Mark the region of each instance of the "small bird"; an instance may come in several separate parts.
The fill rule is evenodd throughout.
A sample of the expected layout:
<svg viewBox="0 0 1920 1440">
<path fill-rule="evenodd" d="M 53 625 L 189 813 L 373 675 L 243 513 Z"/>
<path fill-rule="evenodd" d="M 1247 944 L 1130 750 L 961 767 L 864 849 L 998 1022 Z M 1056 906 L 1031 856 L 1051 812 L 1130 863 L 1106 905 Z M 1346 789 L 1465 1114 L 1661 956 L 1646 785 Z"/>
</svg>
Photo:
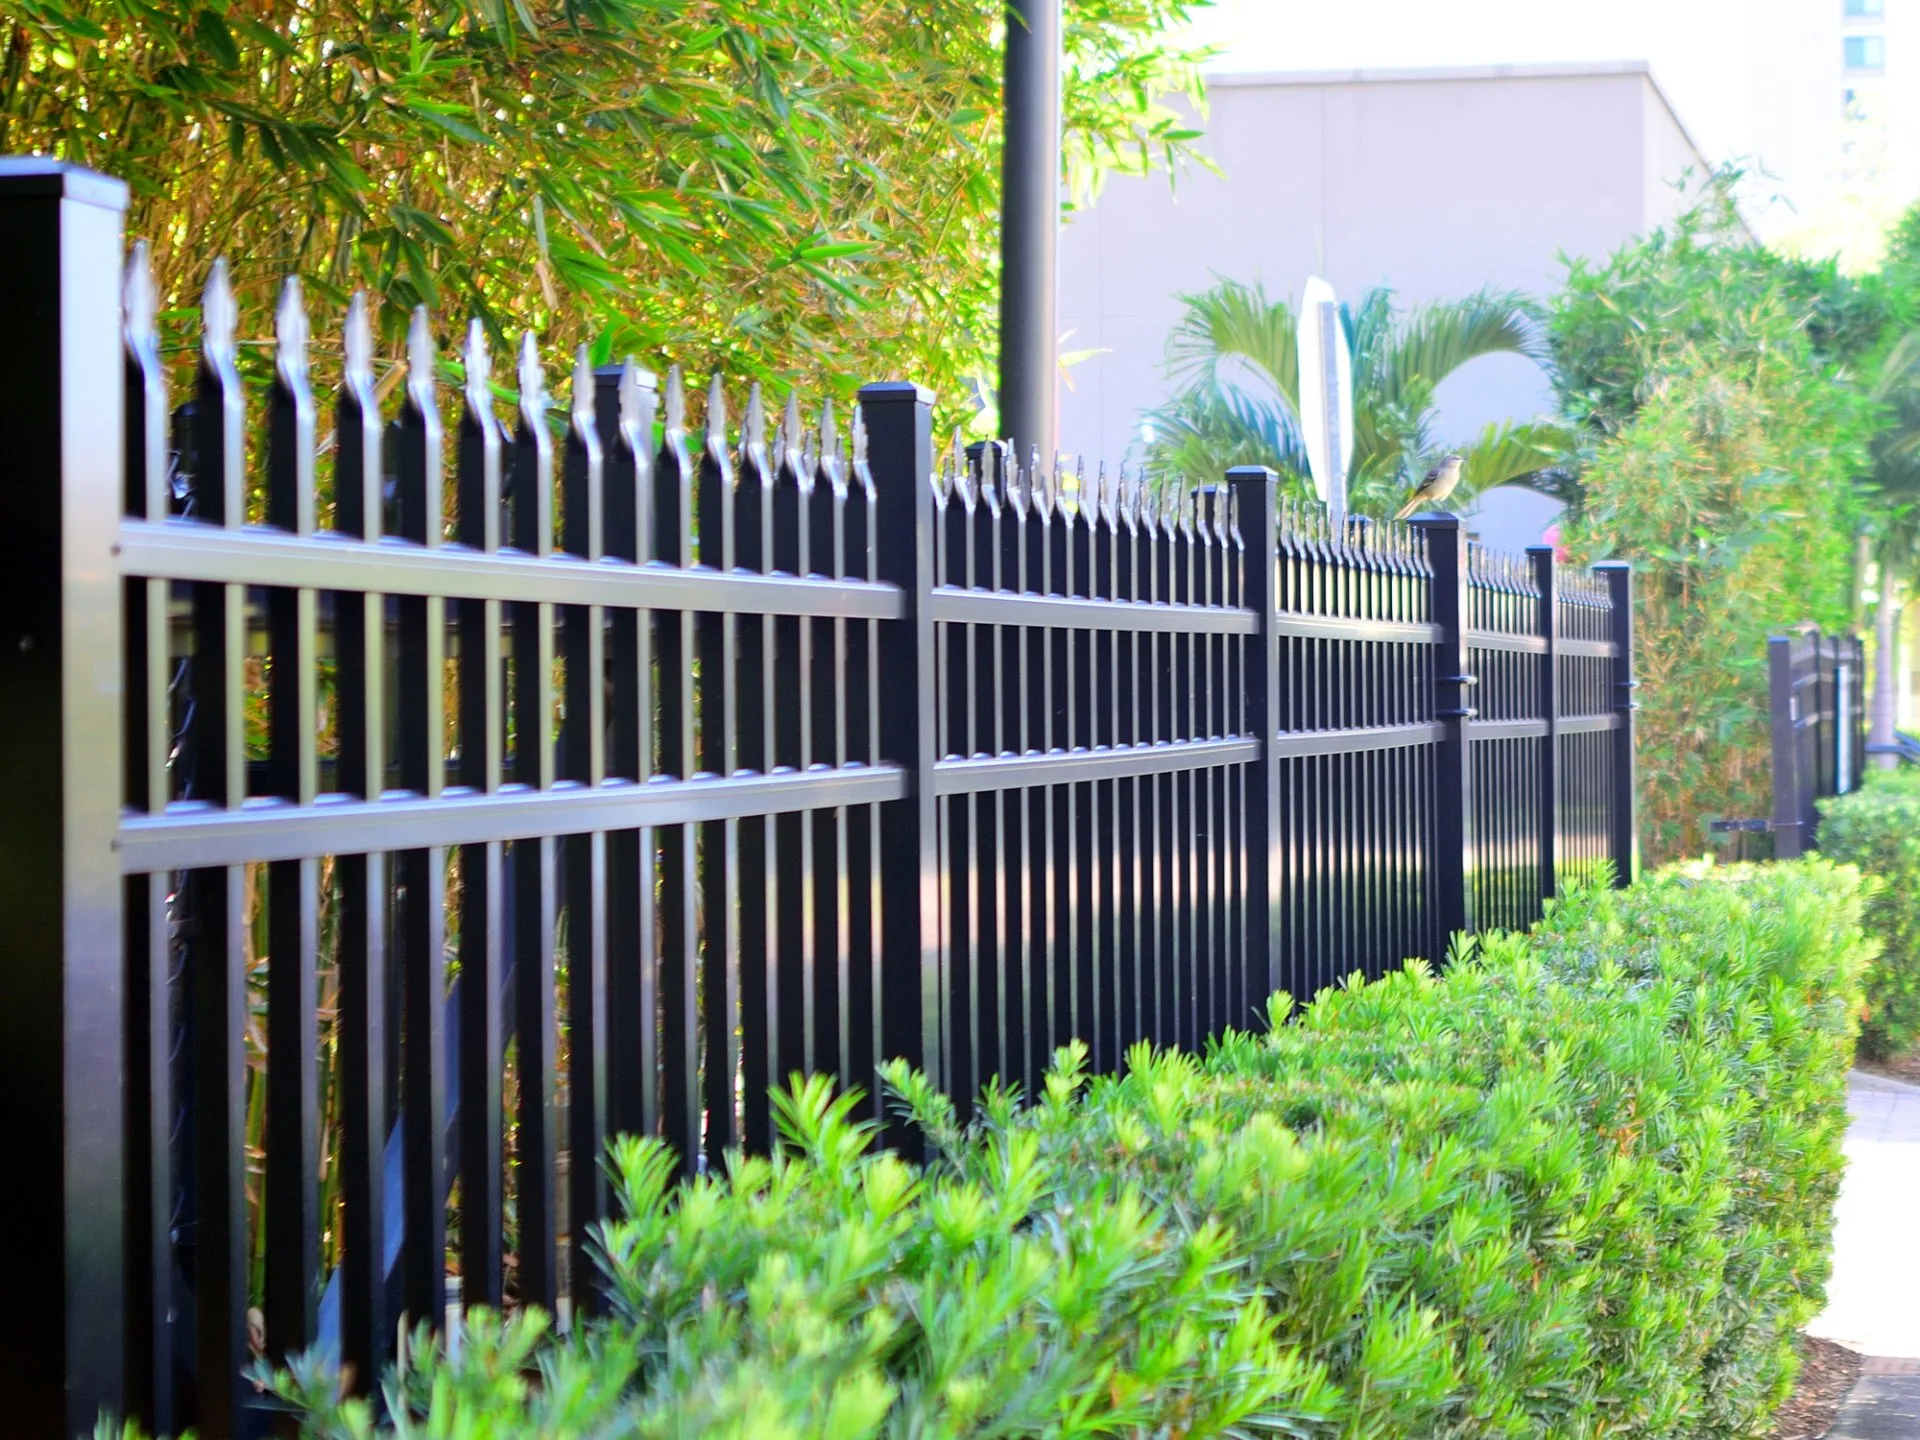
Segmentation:
<svg viewBox="0 0 1920 1440">
<path fill-rule="evenodd" d="M 1422 506 L 1445 500 L 1454 489 L 1460 478 L 1463 457 L 1458 454 L 1449 454 L 1428 471 L 1407 502 L 1396 515 L 1396 520 L 1403 520 Z"/>
</svg>

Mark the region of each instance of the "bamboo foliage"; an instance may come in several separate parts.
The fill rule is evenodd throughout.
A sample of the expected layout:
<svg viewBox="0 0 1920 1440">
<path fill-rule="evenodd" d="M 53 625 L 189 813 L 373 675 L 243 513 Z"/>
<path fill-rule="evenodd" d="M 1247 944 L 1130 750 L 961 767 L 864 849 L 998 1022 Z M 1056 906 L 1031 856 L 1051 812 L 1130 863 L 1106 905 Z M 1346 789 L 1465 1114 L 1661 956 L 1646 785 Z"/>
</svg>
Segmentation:
<svg viewBox="0 0 1920 1440">
<path fill-rule="evenodd" d="M 265 339 L 282 275 L 299 274 L 313 299 L 340 306 L 356 288 L 370 292 L 382 355 L 397 362 L 414 307 L 475 315 L 497 342 L 530 328 L 565 351 L 587 342 L 598 361 L 627 352 L 789 385 L 909 373 L 957 403 L 989 368 L 997 302 L 999 5 L 981 0 L 417 0 L 245 0 L 211 8 L 178 0 L 20 0 L 0 41 L 0 152 L 48 154 L 126 177 L 134 188 L 130 232 L 148 238 L 161 307 L 190 309 L 210 254 L 231 254 L 241 343 Z M 1066 151 L 1081 192 L 1114 166 L 1136 169 L 1186 153 L 1195 133 L 1156 97 L 1177 90 L 1198 98 L 1193 54 L 1162 36 L 1200 0 L 1069 0 Z"/>
<path fill-rule="evenodd" d="M 1588 432 L 1586 463 L 1568 493 L 1577 511 L 1562 533 L 1574 560 L 1621 557 L 1634 563 L 1638 596 L 1642 842 L 1650 862 L 1704 849 L 1707 820 L 1768 815 L 1771 779 L 1767 714 L 1766 636 L 1801 621 L 1841 631 L 1849 626 L 1857 478 L 1865 474 L 1879 415 L 1856 377 L 1861 353 L 1878 339 L 1881 314 L 1870 288 L 1841 277 L 1832 266 L 1783 259 L 1745 237 L 1717 193 L 1675 225 L 1595 265 L 1575 261 L 1551 322 L 1563 404 Z"/>
</svg>

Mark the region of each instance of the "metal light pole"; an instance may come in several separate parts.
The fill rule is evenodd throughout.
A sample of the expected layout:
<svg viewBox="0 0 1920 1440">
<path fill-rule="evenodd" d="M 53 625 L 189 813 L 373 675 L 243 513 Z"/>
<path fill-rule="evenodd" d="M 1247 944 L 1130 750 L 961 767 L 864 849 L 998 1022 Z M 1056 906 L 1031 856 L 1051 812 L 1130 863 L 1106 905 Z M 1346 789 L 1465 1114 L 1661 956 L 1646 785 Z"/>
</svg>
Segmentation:
<svg viewBox="0 0 1920 1440">
<path fill-rule="evenodd" d="M 1035 447 L 1049 464 L 1057 443 L 1054 402 L 1057 365 L 1056 264 L 1061 160 L 1061 0 L 1013 0 L 1006 10 L 1005 88 L 999 389 L 1001 434 L 1013 440 L 1021 461 Z"/>
</svg>

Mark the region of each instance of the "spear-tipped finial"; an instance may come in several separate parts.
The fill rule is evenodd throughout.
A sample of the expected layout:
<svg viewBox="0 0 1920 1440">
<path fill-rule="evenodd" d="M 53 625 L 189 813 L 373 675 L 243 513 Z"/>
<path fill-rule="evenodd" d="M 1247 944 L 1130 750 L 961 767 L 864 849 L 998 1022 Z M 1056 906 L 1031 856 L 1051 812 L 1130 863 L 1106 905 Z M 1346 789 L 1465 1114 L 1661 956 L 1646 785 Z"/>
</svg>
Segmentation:
<svg viewBox="0 0 1920 1440">
<path fill-rule="evenodd" d="M 766 449 L 767 421 L 763 390 L 759 382 L 755 381 L 750 384 L 748 403 L 742 420 L 741 446 L 743 450 Z M 776 436 L 776 442 L 786 441 L 778 447 L 783 450 L 793 442 L 784 436 Z"/>
<path fill-rule="evenodd" d="M 619 419 L 622 427 L 636 433 L 639 437 L 637 442 L 642 448 L 651 442 L 647 434 L 639 366 L 630 355 L 622 365 L 618 388 Z"/>
<path fill-rule="evenodd" d="M 981 453 L 979 488 L 981 500 L 998 513 L 1004 501 L 1007 478 L 1002 472 L 998 447 L 992 443 L 982 444 Z"/>
<path fill-rule="evenodd" d="M 856 406 L 852 418 L 851 427 L 852 460 L 856 466 L 864 465 L 868 459 L 868 435 L 863 412 Z"/>
<path fill-rule="evenodd" d="M 429 313 L 423 304 L 415 307 L 410 320 L 407 348 L 408 364 L 407 387 L 421 413 L 426 413 L 433 408 L 434 373 L 436 354 Z"/>
<path fill-rule="evenodd" d="M 779 422 L 780 446 L 781 450 L 805 448 L 805 431 L 797 391 L 790 390 Z"/>
<path fill-rule="evenodd" d="M 583 434 L 594 434 L 594 374 L 588 347 L 583 344 L 577 347 L 570 388 L 571 419 L 576 430 Z"/>
<path fill-rule="evenodd" d="M 940 465 L 946 477 L 946 482 L 950 491 L 957 479 L 966 473 L 968 463 L 960 429 L 956 426 L 951 432 L 945 452 L 940 458 Z"/>
<path fill-rule="evenodd" d="M 831 398 L 827 396 L 823 402 L 818 430 L 819 453 L 822 460 L 840 464 L 841 458 L 840 439 L 837 420 Z"/>
<path fill-rule="evenodd" d="M 951 454 L 940 456 L 935 464 L 930 467 L 930 482 L 937 508 L 945 506 L 952 492 L 954 482 Z"/>
<path fill-rule="evenodd" d="M 231 363 L 235 355 L 235 332 L 237 309 L 230 283 L 228 264 L 223 256 L 213 262 L 202 296 L 203 353 L 211 360 Z"/>
<path fill-rule="evenodd" d="M 1024 479 L 1017 464 L 1012 462 L 1011 456 L 1002 450 L 998 442 L 988 441 L 984 449 L 994 452 L 994 463 L 999 474 L 999 487 L 1004 504 L 1023 520 L 1028 511 L 1031 499 L 1024 486 Z"/>
<path fill-rule="evenodd" d="M 477 317 L 470 320 L 463 351 L 464 384 L 463 389 L 469 411 L 477 418 L 490 416 L 492 403 L 491 383 L 492 375 L 492 361 L 484 325 Z"/>
<path fill-rule="evenodd" d="M 520 392 L 520 407 L 524 422 L 531 429 L 544 423 L 544 418 L 548 405 L 544 373 L 540 361 L 536 338 L 533 331 L 527 329 L 523 334 L 518 360 L 518 380 Z"/>
<path fill-rule="evenodd" d="M 373 340 L 365 291 L 356 291 L 350 302 L 343 333 L 344 366 L 347 382 L 353 388 L 371 387 Z"/>
<path fill-rule="evenodd" d="M 683 372 L 677 364 L 670 367 L 665 398 L 665 427 L 670 432 L 684 432 L 686 423 L 686 407 Z"/>
<path fill-rule="evenodd" d="M 727 420 L 723 376 L 716 370 L 710 378 L 704 426 L 707 450 L 717 459 L 724 458 L 726 446 L 726 432 Z"/>
<path fill-rule="evenodd" d="M 301 285 L 297 276 L 289 276 L 283 284 L 275 314 L 275 354 L 276 368 L 283 386 L 290 391 L 304 390 L 309 371 L 308 349 L 310 334 Z"/>
<path fill-rule="evenodd" d="M 146 240 L 137 240 L 133 246 L 123 273 L 122 295 L 124 332 L 129 347 L 144 355 L 151 351 L 157 352 L 157 296 L 152 277 L 149 248 Z"/>
</svg>

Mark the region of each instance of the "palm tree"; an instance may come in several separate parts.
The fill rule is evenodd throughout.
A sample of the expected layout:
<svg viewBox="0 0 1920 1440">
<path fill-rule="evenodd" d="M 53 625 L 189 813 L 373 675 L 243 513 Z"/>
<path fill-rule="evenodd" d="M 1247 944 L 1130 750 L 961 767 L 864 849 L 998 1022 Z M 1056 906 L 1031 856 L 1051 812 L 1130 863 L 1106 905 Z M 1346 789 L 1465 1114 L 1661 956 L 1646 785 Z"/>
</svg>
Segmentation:
<svg viewBox="0 0 1920 1440">
<path fill-rule="evenodd" d="M 1444 447 L 1433 434 L 1435 387 L 1454 371 L 1483 354 L 1516 354 L 1547 365 L 1548 349 L 1535 307 L 1518 293 L 1483 292 L 1398 313 L 1387 289 L 1367 290 L 1357 309 L 1340 307 L 1352 357 L 1355 435 L 1348 490 L 1352 510 L 1390 514 L 1437 456 L 1449 447 L 1463 455 L 1462 478 L 1451 503 L 1457 505 L 1492 486 L 1516 481 L 1551 491 L 1574 440 L 1569 430 L 1555 421 L 1489 425 L 1470 445 Z M 1149 415 L 1148 465 L 1158 473 L 1193 478 L 1219 475 L 1233 465 L 1265 464 L 1312 492 L 1299 415 L 1295 313 L 1289 302 L 1269 300 L 1262 287 L 1225 280 L 1206 292 L 1181 297 L 1187 309 L 1168 339 L 1168 373 L 1181 388 L 1172 400 Z"/>
<path fill-rule="evenodd" d="M 1895 740 L 1897 697 L 1897 620 L 1909 596 L 1916 551 L 1920 551 L 1920 331 L 1907 331 L 1888 349 L 1868 394 L 1882 409 L 1883 423 L 1871 445 L 1871 471 L 1862 480 L 1868 522 L 1866 539 L 1879 573 L 1874 615 L 1875 671 L 1870 713 L 1870 744 L 1889 747 Z M 1892 755 L 1877 757 L 1883 767 L 1897 763 Z"/>
</svg>

